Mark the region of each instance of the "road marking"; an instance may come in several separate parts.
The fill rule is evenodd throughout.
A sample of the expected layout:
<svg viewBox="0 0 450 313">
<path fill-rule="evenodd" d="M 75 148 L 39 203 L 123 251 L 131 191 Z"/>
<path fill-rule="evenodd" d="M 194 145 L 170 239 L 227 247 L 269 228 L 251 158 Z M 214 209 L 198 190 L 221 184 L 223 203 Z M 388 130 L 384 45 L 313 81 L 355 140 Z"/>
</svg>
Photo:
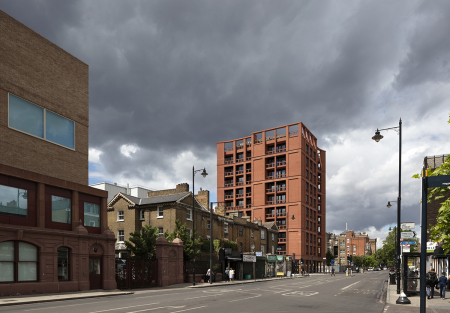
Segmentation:
<svg viewBox="0 0 450 313">
<path fill-rule="evenodd" d="M 361 282 L 362 281 L 357 281 L 359 282 L 356 282 L 343 288 L 340 289 L 343 290 L 344 290 L 348 288 Z"/>
<path fill-rule="evenodd" d="M 179 293 L 172 293 L 168 294 L 157 294 L 159 295 L 152 294 L 147 296 L 137 297 L 134 299 L 147 298 L 151 296 L 164 296 L 168 295 L 181 294 Z"/>
<path fill-rule="evenodd" d="M 201 307 L 197 307 L 188 309 L 182 310 L 172 312 L 170 313 L 175 313 L 187 311 L 197 309 L 207 307 L 205 306 L 199 306 Z"/>
<path fill-rule="evenodd" d="M 261 294 L 259 294 L 253 297 L 249 297 L 241 299 L 234 300 L 228 301 L 231 302 L 240 301 L 254 298 L 261 297 Z"/>
<path fill-rule="evenodd" d="M 293 291 L 293 292 L 282 294 L 284 296 L 298 296 L 296 295 L 303 296 L 312 296 L 317 294 L 320 292 L 314 291 Z"/>
<path fill-rule="evenodd" d="M 138 305 L 126 307 L 110 309 L 107 310 L 95 311 L 89 313 L 96 313 L 112 311 L 117 310 L 126 309 L 130 308 L 146 306 L 154 304 L 160 304 L 158 303 L 147 303 L 149 304 Z"/>
<path fill-rule="evenodd" d="M 129 312 L 126 313 L 136 313 L 140 312 L 149 311 L 160 309 L 169 308 L 182 308 L 186 306 L 184 305 L 182 306 L 168 306 L 153 308 L 141 310 Z"/>
<path fill-rule="evenodd" d="M 201 298 L 208 297 L 214 297 L 220 295 L 218 294 L 211 294 L 213 295 L 208 295 L 196 297 L 186 298 L 184 299 L 185 301 L 188 300 Z"/>
</svg>

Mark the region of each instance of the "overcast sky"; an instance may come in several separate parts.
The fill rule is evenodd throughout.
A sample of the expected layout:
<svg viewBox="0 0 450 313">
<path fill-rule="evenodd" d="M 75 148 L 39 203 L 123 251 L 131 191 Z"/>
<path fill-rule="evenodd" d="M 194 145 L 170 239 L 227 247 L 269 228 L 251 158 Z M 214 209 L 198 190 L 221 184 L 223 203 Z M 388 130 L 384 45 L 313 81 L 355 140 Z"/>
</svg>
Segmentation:
<svg viewBox="0 0 450 313">
<path fill-rule="evenodd" d="M 424 156 L 450 152 L 448 119 L 450 87 L 450 1 L 298 1 L 210 1 L 133 1 L 98 0 L 94 1 L 0 0 L 1 9 L 89 65 L 90 75 L 90 184 L 105 181 L 160 189 L 173 188 L 177 183 L 188 182 L 192 187 L 192 167 L 205 168 L 209 174 L 205 180 L 198 174 L 195 187 L 211 190 L 213 202 L 216 196 L 216 142 L 248 136 L 251 132 L 302 121 L 318 139 L 318 146 L 327 151 L 327 231 L 338 233 L 344 230 L 368 231 L 370 237 L 385 238 L 388 228 L 396 223 L 396 206 L 386 208 L 387 201 L 396 200 L 398 192 L 398 159 L 399 137 L 394 130 L 382 132 L 385 138 L 378 143 L 371 139 L 376 128 L 395 127 L 403 119 L 402 188 L 402 222 L 420 223 L 421 182 L 410 177 L 421 170 Z"/>
</svg>

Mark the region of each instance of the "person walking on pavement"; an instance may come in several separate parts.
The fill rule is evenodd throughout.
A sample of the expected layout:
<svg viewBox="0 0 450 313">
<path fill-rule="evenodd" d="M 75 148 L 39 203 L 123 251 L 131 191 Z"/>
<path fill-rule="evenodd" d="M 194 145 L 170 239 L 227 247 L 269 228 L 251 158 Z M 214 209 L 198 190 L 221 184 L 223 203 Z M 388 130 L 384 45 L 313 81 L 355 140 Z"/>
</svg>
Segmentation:
<svg viewBox="0 0 450 313">
<path fill-rule="evenodd" d="M 229 280 L 229 269 L 227 266 L 225 272 L 226 278 L 227 283 Z"/>
<path fill-rule="evenodd" d="M 426 275 L 426 279 L 427 293 L 428 299 L 430 299 L 434 298 L 434 288 L 436 284 L 438 281 L 436 273 L 434 269 L 429 270 Z"/>
<path fill-rule="evenodd" d="M 206 275 L 207 282 L 209 283 L 211 278 L 211 271 L 212 270 L 208 269 Z"/>
<path fill-rule="evenodd" d="M 439 279 L 438 281 L 440 293 L 440 297 L 443 299 L 445 299 L 445 294 L 447 282 L 447 277 L 446 279 L 445 274 L 443 271 L 442 274 Z"/>
<path fill-rule="evenodd" d="M 333 266 L 332 271 L 332 272 L 331 276 L 335 276 L 335 270 Z"/>
<path fill-rule="evenodd" d="M 234 281 L 234 277 L 235 271 L 234 272 L 233 268 L 230 267 L 229 274 L 230 282 L 233 282 Z"/>
</svg>

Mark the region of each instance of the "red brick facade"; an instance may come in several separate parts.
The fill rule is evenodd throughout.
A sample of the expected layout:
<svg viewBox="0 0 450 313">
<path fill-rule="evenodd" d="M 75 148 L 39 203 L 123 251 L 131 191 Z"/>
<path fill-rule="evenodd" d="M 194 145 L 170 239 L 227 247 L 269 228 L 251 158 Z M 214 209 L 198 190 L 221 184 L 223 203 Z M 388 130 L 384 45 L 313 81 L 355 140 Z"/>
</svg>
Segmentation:
<svg viewBox="0 0 450 313">
<path fill-rule="evenodd" d="M 296 123 L 253 133 L 247 137 L 217 143 L 217 200 L 225 203 L 227 213 L 236 212 L 243 216 L 249 216 L 251 220 L 260 219 L 266 222 L 275 221 L 280 231 L 278 241 L 278 254 L 287 255 L 295 255 L 296 260 L 303 258 L 306 266 L 315 271 L 321 268 L 326 251 L 325 235 L 326 197 L 326 158 L 325 151 L 319 148 L 315 136 L 301 123 Z"/>
</svg>

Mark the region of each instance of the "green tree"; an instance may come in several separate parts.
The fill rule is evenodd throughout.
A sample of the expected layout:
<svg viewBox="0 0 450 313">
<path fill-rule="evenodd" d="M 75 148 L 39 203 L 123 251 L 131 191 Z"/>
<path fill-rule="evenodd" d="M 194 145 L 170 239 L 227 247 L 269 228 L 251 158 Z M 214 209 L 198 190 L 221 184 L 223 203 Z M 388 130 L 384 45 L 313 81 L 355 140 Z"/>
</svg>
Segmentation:
<svg viewBox="0 0 450 313">
<path fill-rule="evenodd" d="M 177 238 L 181 239 L 184 245 L 183 252 L 184 260 L 188 261 L 195 257 L 199 257 L 201 254 L 201 249 L 202 241 L 201 237 L 196 238 L 197 236 L 195 229 L 192 232 L 192 237 L 187 228 L 186 223 L 182 225 L 178 218 L 175 222 L 175 229 L 171 234 L 166 230 L 164 236 L 170 243 Z"/>
<path fill-rule="evenodd" d="M 352 263 L 353 261 L 354 266 L 360 267 L 363 266 L 364 261 L 364 257 L 362 256 L 358 256 L 354 255 L 352 258 Z"/>
<path fill-rule="evenodd" d="M 158 229 L 149 225 L 144 225 L 141 232 L 137 231 L 130 233 L 129 241 L 124 242 L 127 249 L 131 251 L 131 255 L 133 258 L 152 259 L 156 259 L 156 240 L 158 237 Z"/>
<path fill-rule="evenodd" d="M 373 255 L 368 255 L 370 256 L 366 256 L 364 264 L 365 267 L 375 267 L 379 266 L 379 262 L 377 261 Z"/>
<path fill-rule="evenodd" d="M 450 198 L 448 194 L 450 190 L 450 187 L 440 187 L 436 188 L 431 188 L 431 191 L 428 192 L 428 203 L 434 200 L 437 201 L 442 201 L 438 213 L 437 219 L 435 225 L 430 225 L 429 236 L 432 241 L 437 242 L 442 241 L 443 245 L 442 246 L 446 254 L 450 252 Z M 442 165 L 434 170 L 428 170 L 428 176 L 435 176 L 450 175 L 450 157 L 447 157 Z M 420 174 L 415 174 L 412 178 L 420 178 Z M 448 122 L 450 125 L 450 117 Z"/>
<path fill-rule="evenodd" d="M 327 266 L 331 266 L 331 261 L 334 260 L 334 256 L 330 250 L 327 250 L 326 255 L 326 264 Z"/>
</svg>

